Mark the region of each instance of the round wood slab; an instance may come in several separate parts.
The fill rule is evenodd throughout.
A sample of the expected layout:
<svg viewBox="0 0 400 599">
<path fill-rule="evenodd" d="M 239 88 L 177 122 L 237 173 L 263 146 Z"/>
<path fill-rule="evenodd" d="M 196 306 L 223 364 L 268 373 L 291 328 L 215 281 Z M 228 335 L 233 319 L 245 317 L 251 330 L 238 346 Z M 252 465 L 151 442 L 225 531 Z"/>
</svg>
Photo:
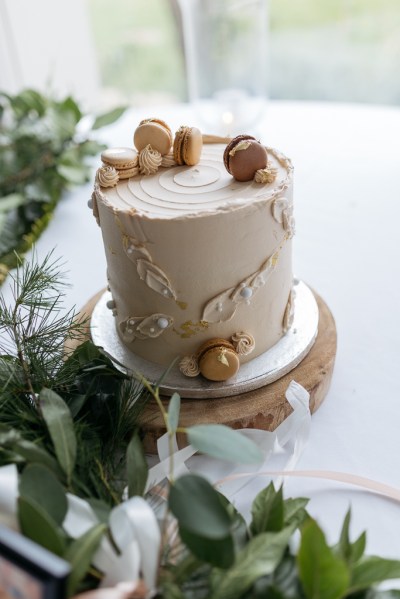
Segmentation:
<svg viewBox="0 0 400 599">
<path fill-rule="evenodd" d="M 321 405 L 329 389 L 335 361 L 337 341 L 336 329 L 333 316 L 324 300 L 314 292 L 319 308 L 319 324 L 317 338 L 311 350 L 299 365 L 280 379 L 264 387 L 248 392 L 224 398 L 202 399 L 182 399 L 179 426 L 188 427 L 197 424 L 217 423 L 226 425 L 236 429 L 245 428 L 254 428 L 272 431 L 289 415 L 292 409 L 285 396 L 285 392 L 289 384 L 293 380 L 302 385 L 310 394 L 310 409 L 312 413 Z M 157 439 L 166 432 L 162 416 L 155 402 L 150 400 L 141 417 L 141 425 L 144 435 L 144 447 L 148 453 L 157 453 Z M 103 291 L 101 291 L 86 304 L 80 313 L 90 316 Z M 185 435 L 177 434 L 178 444 L 181 448 L 186 442 Z M 163 402 L 167 407 L 169 398 L 164 398 Z M 87 336 L 91 335 L 88 327 Z"/>
</svg>

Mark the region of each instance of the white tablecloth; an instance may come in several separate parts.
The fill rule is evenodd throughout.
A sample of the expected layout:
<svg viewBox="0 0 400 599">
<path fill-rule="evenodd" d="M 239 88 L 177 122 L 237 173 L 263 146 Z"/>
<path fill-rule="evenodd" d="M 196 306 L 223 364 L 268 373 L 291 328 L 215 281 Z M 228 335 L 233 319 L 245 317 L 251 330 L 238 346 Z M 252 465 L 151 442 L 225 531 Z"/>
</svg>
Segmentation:
<svg viewBox="0 0 400 599">
<path fill-rule="evenodd" d="M 313 418 L 310 441 L 298 465 L 298 469 L 317 469 L 344 471 L 376 479 L 400 488 L 400 396 L 398 384 L 400 320 L 399 249 L 398 225 L 400 217 L 400 110 L 394 108 L 312 103 L 271 102 L 258 131 L 262 141 L 281 150 L 293 159 L 295 167 L 295 210 L 297 230 L 294 247 L 295 273 L 318 291 L 329 305 L 335 317 L 338 331 L 338 352 L 332 384 L 326 400 Z M 80 307 L 96 292 L 106 284 L 105 261 L 100 231 L 87 205 L 92 189 L 92 183 L 70 193 L 58 206 L 53 220 L 37 245 L 39 257 L 55 246 L 55 253 L 64 258 L 72 287 L 67 293 L 66 305 Z M 324 481 L 290 479 L 285 484 L 287 496 L 300 495 L 311 497 L 310 510 L 327 532 L 329 541 L 334 542 L 347 509 L 351 503 L 353 510 L 353 536 L 368 528 L 368 552 L 400 558 L 400 505 L 350 487 Z M 173 129 L 183 123 L 196 125 L 196 118 L 188 106 L 129 112 L 116 124 L 102 131 L 102 138 L 109 145 L 131 146 L 133 132 L 140 118 L 156 115 L 170 123 Z M 255 479 L 239 497 L 239 507 L 248 510 L 251 497 L 265 485 L 265 480 Z"/>
</svg>

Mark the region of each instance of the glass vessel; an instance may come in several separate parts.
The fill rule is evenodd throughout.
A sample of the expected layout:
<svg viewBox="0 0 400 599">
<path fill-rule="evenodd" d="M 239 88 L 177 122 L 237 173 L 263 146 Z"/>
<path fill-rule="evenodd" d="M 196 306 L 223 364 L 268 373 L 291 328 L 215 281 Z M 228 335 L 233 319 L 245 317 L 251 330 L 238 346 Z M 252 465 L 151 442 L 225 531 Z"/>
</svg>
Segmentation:
<svg viewBox="0 0 400 599">
<path fill-rule="evenodd" d="M 265 108 L 267 95 L 267 41 L 268 33 L 267 0 L 180 0 L 187 74 L 189 99 L 194 105 L 207 132 L 228 135 L 251 131 L 256 125 Z"/>
</svg>

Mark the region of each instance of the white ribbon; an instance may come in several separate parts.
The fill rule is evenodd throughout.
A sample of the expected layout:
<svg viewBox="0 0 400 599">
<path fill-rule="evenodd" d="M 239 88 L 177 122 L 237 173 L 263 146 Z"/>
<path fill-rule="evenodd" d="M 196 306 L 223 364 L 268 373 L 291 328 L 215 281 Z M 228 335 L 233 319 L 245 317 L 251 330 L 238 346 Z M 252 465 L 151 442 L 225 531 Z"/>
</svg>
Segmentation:
<svg viewBox="0 0 400 599">
<path fill-rule="evenodd" d="M 0 522 L 16 530 L 18 527 L 16 516 L 16 509 L 18 494 L 18 472 L 15 464 L 9 464 L 11 465 L 4 466 L 0 468 Z"/>
<path fill-rule="evenodd" d="M 279 462 L 279 470 L 293 469 L 298 461 L 308 441 L 311 422 L 311 416 L 309 408 L 309 393 L 298 383 L 291 381 L 284 395 L 294 411 L 272 432 L 255 429 L 238 429 L 240 433 L 254 441 L 260 449 L 264 458 L 261 465 L 249 466 L 235 466 L 225 461 L 219 460 L 204 455 L 198 456 L 187 462 L 197 451 L 190 445 L 178 451 L 175 437 L 173 438 L 174 448 L 173 461 L 174 477 L 190 472 L 200 474 L 209 480 L 212 485 L 229 476 L 246 472 L 247 476 L 252 471 L 256 476 L 272 459 Z M 157 440 L 157 446 L 160 462 L 149 470 L 147 490 L 169 477 L 170 465 L 170 457 L 169 438 L 167 433 Z M 231 500 L 240 490 L 250 482 L 250 477 L 238 477 L 218 485 L 218 490 Z"/>
<path fill-rule="evenodd" d="M 148 589 L 153 590 L 156 584 L 161 542 L 161 536 L 159 527 L 154 513 L 147 503 L 142 497 L 137 496 L 131 498 L 112 510 L 109 521 L 111 533 L 117 545 L 124 554 L 125 548 L 131 546 L 133 542 L 137 542 L 140 554 L 141 562 L 141 568 L 144 580 Z"/>
<path fill-rule="evenodd" d="M 113 509 L 110 514 L 109 527 L 112 537 L 121 553 L 117 553 L 108 538 L 104 536 L 93 559 L 93 565 L 105 574 L 100 587 L 113 586 L 119 582 L 135 581 L 139 579 L 139 574 L 141 569 L 147 587 L 151 589 L 155 588 L 161 537 L 160 532 L 156 518 L 152 510 L 142 497 L 132 497 Z M 75 539 L 100 522 L 88 502 L 73 495 L 67 494 L 69 508 L 63 526 L 68 535 Z"/>
</svg>

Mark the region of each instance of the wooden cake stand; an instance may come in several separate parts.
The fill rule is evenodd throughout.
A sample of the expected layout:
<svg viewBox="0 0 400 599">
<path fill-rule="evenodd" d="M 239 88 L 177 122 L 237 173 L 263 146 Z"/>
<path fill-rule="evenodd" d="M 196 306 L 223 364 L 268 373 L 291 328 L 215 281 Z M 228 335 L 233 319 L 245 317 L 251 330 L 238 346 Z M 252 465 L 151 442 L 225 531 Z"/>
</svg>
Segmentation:
<svg viewBox="0 0 400 599">
<path fill-rule="evenodd" d="M 324 300 L 314 292 L 319 310 L 319 318 L 318 335 L 310 351 L 298 366 L 278 380 L 258 389 L 227 397 L 207 399 L 182 399 L 179 425 L 184 428 L 197 424 L 219 423 L 238 429 L 243 428 L 254 428 L 272 431 L 291 413 L 292 409 L 285 396 L 285 392 L 290 382 L 294 380 L 310 392 L 310 409 L 312 413 L 318 409 L 327 394 L 331 381 L 336 353 L 337 341 L 335 322 L 333 316 Z M 144 447 L 148 453 L 157 453 L 157 439 L 166 432 L 162 416 L 154 402 L 150 401 L 141 415 L 140 422 L 144 435 Z M 80 312 L 80 316 L 86 315 L 90 317 L 97 302 L 103 293 L 103 289 L 88 302 Z M 184 446 L 186 442 L 184 434 L 177 434 L 178 446 Z M 164 405 L 168 406 L 169 398 L 164 398 Z M 86 338 L 90 338 L 90 331 L 88 326 Z M 76 342 L 77 347 L 82 339 Z"/>
</svg>

